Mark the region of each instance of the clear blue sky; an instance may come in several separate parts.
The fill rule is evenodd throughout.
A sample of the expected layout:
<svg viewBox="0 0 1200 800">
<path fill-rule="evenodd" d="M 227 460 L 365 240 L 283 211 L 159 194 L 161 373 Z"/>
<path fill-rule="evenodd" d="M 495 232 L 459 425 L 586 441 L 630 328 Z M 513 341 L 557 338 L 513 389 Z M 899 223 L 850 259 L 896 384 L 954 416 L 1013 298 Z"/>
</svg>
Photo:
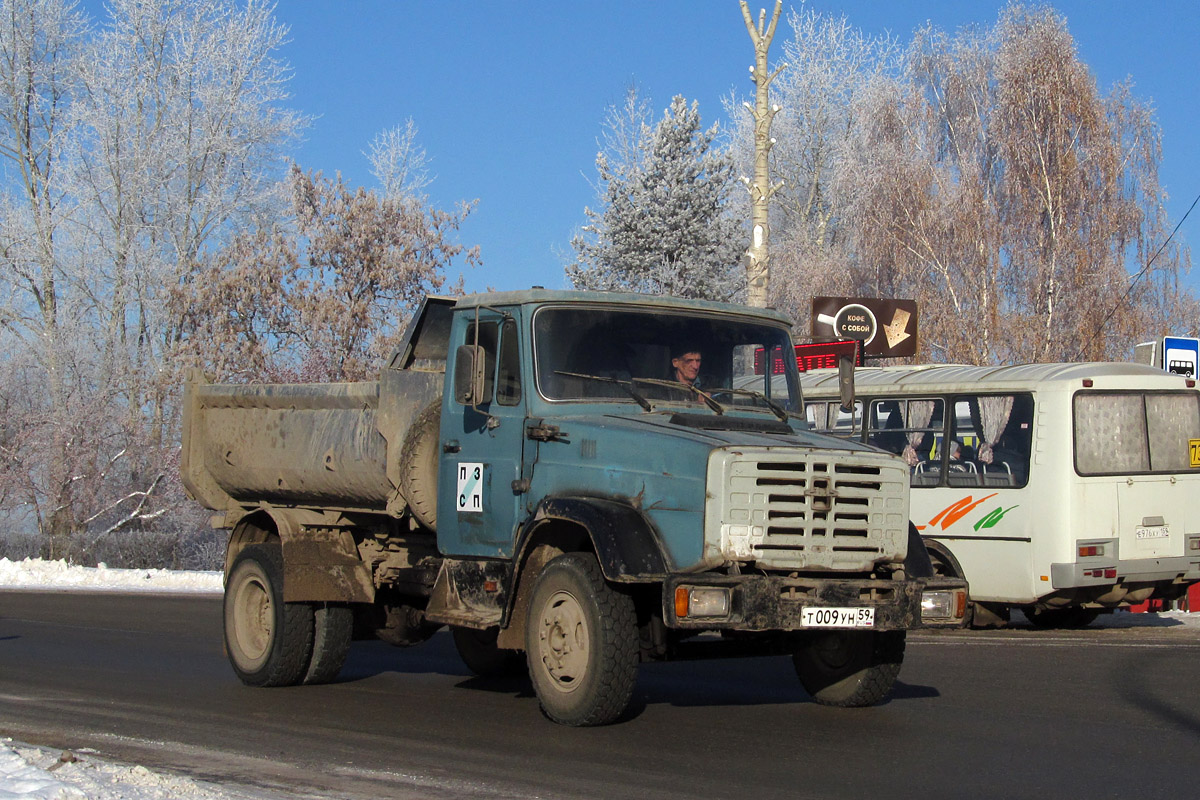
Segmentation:
<svg viewBox="0 0 1200 800">
<path fill-rule="evenodd" d="M 563 267 L 572 234 L 584 221 L 583 207 L 594 204 L 594 158 L 606 106 L 621 100 L 626 87 L 635 80 L 659 114 L 674 94 L 698 101 L 706 126 L 724 116 L 721 100 L 732 90 L 747 97 L 754 88 L 747 74 L 754 55 L 736 0 L 607 0 L 411 2 L 376 0 L 348 2 L 283 0 L 276 17 L 292 29 L 282 56 L 294 69 L 291 107 L 317 117 L 296 157 L 302 167 L 341 173 L 350 184 L 374 185 L 364 153 L 376 134 L 413 118 L 437 180 L 427 189 L 436 205 L 447 208 L 459 200 L 479 200 L 460 237 L 465 244 L 480 244 L 484 266 L 465 273 L 467 290 L 564 287 Z M 1195 127 L 1200 111 L 1196 56 L 1200 45 L 1200 3 L 1147 0 L 1067 0 L 1050 4 L 1066 16 L 1081 55 L 1103 90 L 1131 75 L 1139 98 L 1152 101 L 1164 136 L 1160 178 L 1169 194 L 1168 209 L 1173 227 L 1200 192 L 1200 155 Z M 914 29 L 928 20 L 949 32 L 968 24 L 993 25 L 1004 2 L 849 0 L 840 3 L 818 0 L 808 5 L 822 13 L 845 14 L 851 24 L 871 34 L 889 32 L 906 44 Z M 1194 247 L 1200 240 L 1200 206 L 1178 234 Z M 771 54 L 781 55 L 783 41 L 792 37 L 785 16 L 797 3 L 787 2 Z M 773 0 L 753 0 L 752 13 L 773 8 Z"/>
</svg>

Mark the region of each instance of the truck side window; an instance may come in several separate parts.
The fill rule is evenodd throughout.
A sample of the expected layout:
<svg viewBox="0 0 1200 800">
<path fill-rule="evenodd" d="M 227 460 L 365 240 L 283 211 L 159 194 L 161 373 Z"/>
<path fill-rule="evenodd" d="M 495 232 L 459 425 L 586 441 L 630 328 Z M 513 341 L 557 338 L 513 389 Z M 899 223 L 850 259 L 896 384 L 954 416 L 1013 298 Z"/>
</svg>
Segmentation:
<svg viewBox="0 0 1200 800">
<path fill-rule="evenodd" d="M 497 404 L 504 406 L 515 406 L 520 402 L 522 395 L 517 325 L 513 319 L 507 319 L 502 325 L 497 380 Z"/>
<path fill-rule="evenodd" d="M 483 404 L 490 402 L 493 395 L 497 350 L 498 326 L 496 322 L 486 321 L 478 324 L 478 344 L 485 352 L 486 365 L 485 372 L 486 376 L 483 397 Z M 464 343 L 470 345 L 476 343 L 476 322 L 471 322 L 468 326 Z"/>
</svg>

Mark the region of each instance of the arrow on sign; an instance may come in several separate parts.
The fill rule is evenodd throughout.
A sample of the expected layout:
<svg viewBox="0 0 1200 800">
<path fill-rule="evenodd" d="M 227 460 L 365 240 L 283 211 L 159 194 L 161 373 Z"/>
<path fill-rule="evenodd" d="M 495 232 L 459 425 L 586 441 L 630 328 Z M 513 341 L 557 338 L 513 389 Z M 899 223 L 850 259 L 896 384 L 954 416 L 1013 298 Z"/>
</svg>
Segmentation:
<svg viewBox="0 0 1200 800">
<path fill-rule="evenodd" d="M 908 311 L 901 309 L 896 309 L 891 322 L 882 326 L 883 328 L 889 349 L 894 349 L 897 345 L 910 337 L 906 330 L 911 315 Z"/>
</svg>

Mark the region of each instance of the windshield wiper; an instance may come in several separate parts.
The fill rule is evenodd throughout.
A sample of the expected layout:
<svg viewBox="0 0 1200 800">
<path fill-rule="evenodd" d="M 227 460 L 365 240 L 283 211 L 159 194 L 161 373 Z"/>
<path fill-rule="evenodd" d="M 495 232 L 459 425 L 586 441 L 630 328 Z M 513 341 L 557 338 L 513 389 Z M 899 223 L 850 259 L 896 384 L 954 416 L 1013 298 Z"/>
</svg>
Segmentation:
<svg viewBox="0 0 1200 800">
<path fill-rule="evenodd" d="M 716 414 L 721 415 L 725 414 L 725 408 L 709 394 L 690 384 L 684 382 L 664 379 L 633 377 L 631 381 L 637 383 L 642 383 L 673 388 L 679 388 L 690 391 L 696 395 Z"/>
<path fill-rule="evenodd" d="M 775 416 L 785 423 L 789 421 L 789 415 L 786 410 L 764 394 L 755 390 L 727 388 L 712 390 L 714 394 L 723 392 L 732 394 L 750 396 L 760 400 L 773 412 Z"/>
<path fill-rule="evenodd" d="M 651 403 L 634 387 L 632 380 L 625 380 L 612 377 L 555 370 L 555 374 L 564 376 L 615 384 L 624 389 L 645 411 L 653 411 Z"/>
</svg>

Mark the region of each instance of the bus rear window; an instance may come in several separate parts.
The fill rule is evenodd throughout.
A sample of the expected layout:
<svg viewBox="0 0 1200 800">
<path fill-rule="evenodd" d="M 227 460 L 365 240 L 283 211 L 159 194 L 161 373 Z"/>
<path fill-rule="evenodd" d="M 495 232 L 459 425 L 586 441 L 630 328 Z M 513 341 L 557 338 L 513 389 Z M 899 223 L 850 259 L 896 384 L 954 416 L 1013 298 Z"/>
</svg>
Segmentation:
<svg viewBox="0 0 1200 800">
<path fill-rule="evenodd" d="M 1074 431 L 1076 471 L 1081 475 L 1105 475 L 1139 473 L 1173 473 L 1190 471 L 1189 439 L 1200 438 L 1200 392 L 1081 392 L 1074 397 Z"/>
</svg>

